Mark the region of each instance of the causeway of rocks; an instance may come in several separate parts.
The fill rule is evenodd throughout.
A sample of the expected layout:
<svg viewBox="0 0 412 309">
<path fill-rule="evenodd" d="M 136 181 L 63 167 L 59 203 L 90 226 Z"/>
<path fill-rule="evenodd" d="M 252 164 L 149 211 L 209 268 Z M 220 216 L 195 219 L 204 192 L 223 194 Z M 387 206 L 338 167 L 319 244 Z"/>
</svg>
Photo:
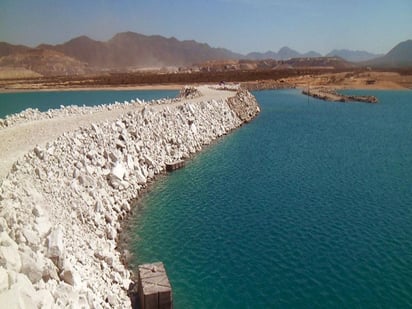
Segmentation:
<svg viewBox="0 0 412 309">
<path fill-rule="evenodd" d="M 326 101 L 337 102 L 352 102 L 373 103 L 378 103 L 378 99 L 374 96 L 347 95 L 340 94 L 336 90 L 322 87 L 319 88 L 307 89 L 302 90 L 302 94 Z"/>
<path fill-rule="evenodd" d="M 254 118 L 259 112 L 259 107 L 253 95 L 241 88 L 224 92 L 204 86 L 182 90 L 180 98 L 146 103 L 138 101 L 104 106 L 63 108 L 46 112 L 26 111 L 1 122 L 0 132 L 40 123 L 45 125 L 57 119 L 64 126 L 63 117 L 77 117 L 86 115 L 93 120 L 85 125 L 80 120 L 78 125 L 52 139 L 33 147 L 22 156 L 16 156 L 14 162 L 0 180 L 0 308 L 131 308 L 131 303 L 127 293 L 132 283 L 131 272 L 124 263 L 127 252 L 118 252 L 118 236 L 122 229 L 121 222 L 131 210 L 131 203 L 150 180 L 165 170 L 166 163 L 187 159 L 208 144 Z"/>
</svg>

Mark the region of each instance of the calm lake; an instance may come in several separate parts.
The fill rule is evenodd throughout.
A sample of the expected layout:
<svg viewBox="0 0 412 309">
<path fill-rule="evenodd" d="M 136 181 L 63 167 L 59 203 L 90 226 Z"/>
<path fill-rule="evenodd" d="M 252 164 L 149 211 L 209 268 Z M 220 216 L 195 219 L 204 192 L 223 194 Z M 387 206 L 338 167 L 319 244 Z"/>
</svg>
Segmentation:
<svg viewBox="0 0 412 309">
<path fill-rule="evenodd" d="M 214 144 L 192 160 L 185 168 L 159 180 L 139 204 L 140 209 L 134 219 L 133 242 L 132 249 L 136 256 L 136 263 L 164 261 L 173 288 L 175 308 L 244 308 L 383 307 L 406 308 L 412 305 L 412 91 L 350 91 L 356 94 L 374 94 L 380 99 L 378 104 L 355 103 L 351 104 L 324 102 L 303 96 L 296 90 L 255 92 L 263 111 L 257 119 Z"/>
<path fill-rule="evenodd" d="M 18 113 L 28 108 L 36 108 L 43 111 L 60 108 L 60 105 L 69 106 L 69 105 L 86 106 L 91 106 L 114 103 L 115 101 L 122 102 L 138 98 L 146 101 L 168 97 L 173 99 L 179 92 L 175 90 L 115 90 L 96 90 L 94 91 L 83 90 L 79 91 L 46 91 L 28 92 L 6 93 L 0 93 L 0 118 L 4 118 L 7 115 Z"/>
<path fill-rule="evenodd" d="M 254 92 L 263 110 L 258 118 L 208 147 L 184 168 L 159 179 L 139 203 L 139 208 L 132 220 L 132 247 L 138 264 L 163 260 L 173 287 L 175 308 L 290 308 L 383 307 L 412 308 L 412 91 L 349 91 L 355 94 L 372 94 L 379 98 L 377 105 L 358 103 L 349 104 L 324 102 L 303 96 L 296 90 Z M 175 96 L 177 91 L 89 91 L 14 93 L 0 94 L 0 117 L 31 107 L 46 110 L 64 105 L 94 105 L 138 98 L 146 100 Z"/>
</svg>

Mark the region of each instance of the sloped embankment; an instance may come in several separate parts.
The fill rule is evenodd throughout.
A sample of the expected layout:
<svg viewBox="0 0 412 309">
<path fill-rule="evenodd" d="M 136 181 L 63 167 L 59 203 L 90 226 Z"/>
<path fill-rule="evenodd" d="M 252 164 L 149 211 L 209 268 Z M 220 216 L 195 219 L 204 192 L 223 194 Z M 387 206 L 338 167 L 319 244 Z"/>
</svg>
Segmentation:
<svg viewBox="0 0 412 309">
<path fill-rule="evenodd" d="M 118 234 L 121 230 L 120 222 L 130 211 L 130 201 L 135 198 L 148 181 L 164 170 L 167 162 L 184 159 L 201 150 L 202 146 L 227 133 L 253 118 L 260 111 L 255 99 L 248 91 L 240 90 L 229 100 L 200 100 L 179 104 L 168 104 L 154 108 L 148 105 L 142 109 L 130 110 L 114 121 L 93 124 L 64 134 L 44 147 L 36 147 L 15 164 L 0 186 L 0 308 L 17 305 L 29 308 L 43 307 L 106 308 L 120 308 L 131 307 L 127 292 L 131 281 L 130 272 L 122 263 L 124 252 L 116 251 Z"/>
<path fill-rule="evenodd" d="M 252 120 L 260 111 L 260 109 L 254 97 L 251 93 L 244 89 L 238 89 L 236 96 L 232 97 L 228 99 L 228 104 L 232 111 L 233 110 L 242 122 L 246 123 Z"/>
</svg>

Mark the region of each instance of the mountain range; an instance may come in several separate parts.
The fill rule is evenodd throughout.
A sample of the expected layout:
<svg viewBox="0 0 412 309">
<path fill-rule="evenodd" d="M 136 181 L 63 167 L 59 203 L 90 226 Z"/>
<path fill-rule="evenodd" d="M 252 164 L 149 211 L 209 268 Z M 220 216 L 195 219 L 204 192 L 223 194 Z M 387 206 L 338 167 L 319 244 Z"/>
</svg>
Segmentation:
<svg viewBox="0 0 412 309">
<path fill-rule="evenodd" d="M 236 59 L 242 56 L 222 48 L 213 48 L 206 44 L 198 43 L 192 40 L 180 41 L 175 38 L 167 38 L 160 36 L 147 36 L 132 32 L 117 33 L 113 38 L 105 42 L 96 41 L 84 36 L 73 39 L 63 44 L 57 45 L 40 45 L 39 48 L 58 51 L 95 67 L 112 69 L 113 68 L 127 68 L 134 67 L 138 68 L 147 67 L 177 66 L 188 65 L 197 62 L 201 62 L 213 59 Z"/>
<path fill-rule="evenodd" d="M 303 57 L 308 58 L 322 57 L 323 56 L 319 53 L 312 51 L 302 54 L 288 47 L 283 47 L 277 52 L 272 51 L 268 51 L 265 53 L 253 52 L 246 55 L 246 59 L 255 60 L 273 59 L 276 60 L 286 60 L 294 58 L 299 58 Z"/>
<path fill-rule="evenodd" d="M 324 56 L 329 57 L 340 57 L 348 61 L 355 62 L 359 62 L 371 60 L 380 57 L 384 55 L 380 54 L 375 54 L 364 51 L 354 51 L 346 49 L 342 49 L 338 50 L 335 49 Z"/>
<path fill-rule="evenodd" d="M 373 67 L 387 68 L 400 67 L 412 67 L 412 40 L 408 40 L 398 44 L 393 48 L 385 55 L 369 61 L 362 63 Z"/>
<path fill-rule="evenodd" d="M 187 66 L 212 60 L 225 60 L 232 59 L 259 60 L 270 59 L 279 61 L 295 58 L 318 58 L 323 56 L 319 53 L 312 51 L 302 54 L 285 46 L 277 52 L 269 51 L 265 53 L 254 52 L 246 55 L 235 53 L 227 49 L 211 47 L 207 44 L 189 40 L 181 41 L 174 38 L 167 38 L 157 35 L 149 36 L 132 32 L 124 32 L 117 34 L 107 41 L 98 41 L 85 36 L 78 37 L 59 45 L 42 44 L 34 48 L 21 45 L 13 45 L 0 41 L 0 68 L 24 68 L 43 75 L 59 75 L 84 74 L 88 72 L 117 71 L 131 71 L 144 68 L 177 67 Z M 395 46 L 387 55 L 377 55 L 362 51 L 336 50 L 329 52 L 325 57 L 338 57 L 351 62 L 359 62 L 363 65 L 387 67 L 412 66 L 412 41 L 410 40 Z"/>
</svg>

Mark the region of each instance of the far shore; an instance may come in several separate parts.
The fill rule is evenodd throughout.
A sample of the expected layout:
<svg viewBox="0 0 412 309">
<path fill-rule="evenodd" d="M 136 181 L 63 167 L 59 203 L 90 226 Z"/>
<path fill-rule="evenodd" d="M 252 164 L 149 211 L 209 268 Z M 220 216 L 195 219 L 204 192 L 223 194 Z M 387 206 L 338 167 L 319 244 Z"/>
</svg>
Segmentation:
<svg viewBox="0 0 412 309">
<path fill-rule="evenodd" d="M 179 90 L 186 85 L 195 86 L 202 84 L 216 84 L 222 81 L 233 83 L 240 83 L 249 90 L 268 89 L 297 88 L 304 89 L 310 87 L 321 87 L 337 89 L 393 90 L 412 89 L 412 74 L 408 72 L 403 72 L 363 70 L 353 70 L 334 72 L 328 72 L 310 69 L 299 72 L 295 70 L 273 71 L 269 70 L 263 71 L 204 72 L 196 74 L 181 74 L 157 75 L 148 77 L 125 74 L 110 77 L 104 76 L 98 76 L 90 78 L 84 76 L 72 77 L 50 77 L 10 80 L 0 79 L 0 93 L 9 93 L 43 91 L 89 91 L 108 90 L 112 91 L 139 90 Z"/>
<path fill-rule="evenodd" d="M 122 86 L 105 86 L 89 87 L 91 86 L 83 87 L 70 87 L 30 88 L 0 88 L 0 93 L 13 93 L 36 92 L 43 92 L 66 91 L 117 91 L 150 90 L 178 90 L 182 89 L 186 85 L 168 84 L 155 84 L 151 85 Z M 411 88 L 405 87 L 395 84 L 386 84 L 369 86 L 363 85 L 349 85 L 344 86 L 337 84 L 330 84 L 326 85 L 316 85 L 317 86 L 321 86 L 333 89 L 342 90 L 346 89 L 351 90 L 351 89 L 356 90 L 411 90 Z M 296 86 L 292 88 L 297 88 L 303 90 L 308 88 L 307 84 L 306 86 L 302 83 L 294 85 Z M 266 89 L 277 89 L 277 87 L 269 87 Z M 195 86 L 198 84 L 188 84 L 188 86 Z M 314 86 L 314 85 L 310 85 L 310 87 Z"/>
<path fill-rule="evenodd" d="M 40 92 L 63 91 L 112 91 L 145 90 L 179 90 L 186 85 L 170 84 L 153 84 L 151 85 L 145 85 L 123 86 L 100 86 L 92 87 L 88 86 L 84 87 L 54 87 L 56 86 L 39 88 L 37 87 L 27 87 L 28 85 L 25 85 L 26 87 L 18 88 L 0 88 L 0 93 L 10 93 L 33 92 Z"/>
</svg>

